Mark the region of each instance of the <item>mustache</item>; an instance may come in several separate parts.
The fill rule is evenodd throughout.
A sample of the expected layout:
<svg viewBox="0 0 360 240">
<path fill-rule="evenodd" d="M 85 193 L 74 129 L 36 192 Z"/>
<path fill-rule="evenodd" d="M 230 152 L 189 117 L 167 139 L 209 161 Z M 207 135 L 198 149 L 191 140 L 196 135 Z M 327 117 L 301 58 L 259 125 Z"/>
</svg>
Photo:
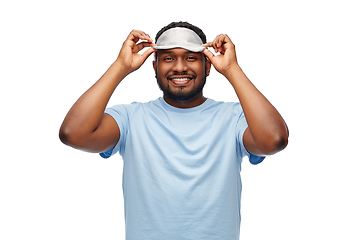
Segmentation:
<svg viewBox="0 0 360 240">
<path fill-rule="evenodd" d="M 195 79 L 197 76 L 196 74 L 185 72 L 174 72 L 172 73 L 165 78 L 169 79 L 174 76 L 190 76 Z"/>
</svg>

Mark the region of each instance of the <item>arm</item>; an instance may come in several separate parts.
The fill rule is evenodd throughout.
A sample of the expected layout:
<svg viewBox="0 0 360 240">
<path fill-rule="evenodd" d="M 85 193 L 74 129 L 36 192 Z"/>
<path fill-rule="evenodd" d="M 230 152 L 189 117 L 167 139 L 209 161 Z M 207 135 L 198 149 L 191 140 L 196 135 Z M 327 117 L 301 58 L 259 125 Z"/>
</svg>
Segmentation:
<svg viewBox="0 0 360 240">
<path fill-rule="evenodd" d="M 215 52 L 219 52 L 220 54 L 216 56 L 208 50 L 206 48 L 203 52 L 209 59 L 217 71 L 218 71 L 226 77 L 233 87 L 238 97 L 243 109 L 248 125 L 243 137 L 245 148 L 251 153 L 258 156 L 274 154 L 287 146 L 289 133 L 286 123 L 276 109 L 272 105 L 252 83 L 246 76 L 238 64 L 236 58 L 235 47 L 228 36 L 221 34 L 216 37 L 214 41 L 203 45 L 203 46 L 214 48 Z"/>
<path fill-rule="evenodd" d="M 141 55 L 137 53 L 144 48 L 154 45 L 151 38 L 146 34 L 140 31 L 133 30 L 124 43 L 117 59 L 99 80 L 78 99 L 66 116 L 60 128 L 59 137 L 63 143 L 72 147 L 91 152 L 103 152 L 112 149 L 116 144 L 121 136 L 116 122 L 112 117 L 104 113 L 105 109 L 110 98 L 117 86 L 126 76 L 140 67 L 144 62 L 155 50 L 151 47 Z M 145 40 L 143 42 L 136 44 L 139 40 Z"/>
</svg>

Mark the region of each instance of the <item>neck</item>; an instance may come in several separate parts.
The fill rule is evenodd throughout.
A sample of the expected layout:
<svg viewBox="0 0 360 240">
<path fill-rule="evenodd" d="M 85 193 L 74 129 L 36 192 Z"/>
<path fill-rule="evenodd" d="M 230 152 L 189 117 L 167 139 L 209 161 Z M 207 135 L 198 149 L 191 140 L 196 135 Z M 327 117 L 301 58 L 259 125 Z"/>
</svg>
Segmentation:
<svg viewBox="0 0 360 240">
<path fill-rule="evenodd" d="M 189 100 L 180 101 L 174 100 L 169 98 L 164 95 L 163 97 L 165 101 L 166 102 L 170 105 L 174 107 L 181 108 L 191 108 L 196 107 L 202 104 L 206 101 L 207 97 L 206 99 L 201 92 L 199 95 Z"/>
</svg>

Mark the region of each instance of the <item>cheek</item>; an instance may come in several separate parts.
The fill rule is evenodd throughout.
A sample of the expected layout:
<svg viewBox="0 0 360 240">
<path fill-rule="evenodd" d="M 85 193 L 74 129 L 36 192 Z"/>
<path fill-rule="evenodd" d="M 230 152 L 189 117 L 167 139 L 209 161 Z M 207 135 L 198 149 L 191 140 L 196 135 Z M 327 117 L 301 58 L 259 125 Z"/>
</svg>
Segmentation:
<svg viewBox="0 0 360 240">
<path fill-rule="evenodd" d="M 158 76 L 165 77 L 171 69 L 168 65 L 162 64 L 158 64 L 157 67 L 157 73 L 156 73 Z"/>
<path fill-rule="evenodd" d="M 202 64 L 197 64 L 197 65 L 192 67 L 192 70 L 197 73 L 198 76 L 201 76 L 206 75 L 206 64 L 205 66 Z"/>
</svg>

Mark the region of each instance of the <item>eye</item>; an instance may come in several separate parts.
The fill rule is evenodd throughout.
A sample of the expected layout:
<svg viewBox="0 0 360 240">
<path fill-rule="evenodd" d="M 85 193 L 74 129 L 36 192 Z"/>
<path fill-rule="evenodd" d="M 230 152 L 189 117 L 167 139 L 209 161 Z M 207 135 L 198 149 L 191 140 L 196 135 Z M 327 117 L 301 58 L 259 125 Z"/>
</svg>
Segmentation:
<svg viewBox="0 0 360 240">
<path fill-rule="evenodd" d="M 190 61 L 194 61 L 197 59 L 193 56 L 190 56 L 186 58 L 186 60 Z"/>
<path fill-rule="evenodd" d="M 173 60 L 173 58 L 171 57 L 164 57 L 164 61 L 167 61 L 168 62 Z"/>
</svg>

